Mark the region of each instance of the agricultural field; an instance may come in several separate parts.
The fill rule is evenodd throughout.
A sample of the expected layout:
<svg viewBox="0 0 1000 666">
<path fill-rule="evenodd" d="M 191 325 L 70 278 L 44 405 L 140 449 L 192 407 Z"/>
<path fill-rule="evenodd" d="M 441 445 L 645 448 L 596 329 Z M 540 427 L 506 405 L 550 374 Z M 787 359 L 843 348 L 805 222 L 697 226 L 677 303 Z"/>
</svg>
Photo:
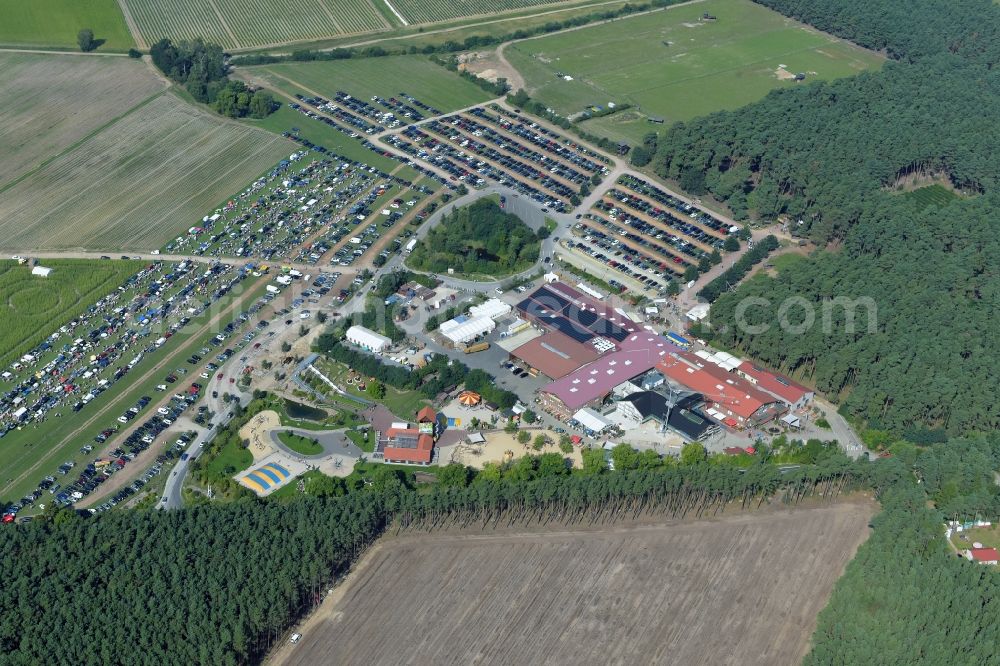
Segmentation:
<svg viewBox="0 0 1000 666">
<path fill-rule="evenodd" d="M 491 96 L 475 85 L 423 56 L 394 56 L 378 58 L 364 58 L 336 61 L 281 64 L 247 68 L 253 77 L 262 79 L 271 86 L 294 93 L 302 91 L 309 95 L 318 95 L 330 99 L 338 89 L 366 101 L 375 95 L 388 98 L 404 92 L 445 113 L 489 100 Z"/>
<path fill-rule="evenodd" d="M 919 210 L 922 210 L 931 206 L 944 207 L 959 198 L 959 195 L 952 190 L 940 184 L 934 184 L 916 189 L 906 193 L 902 196 L 909 201 Z"/>
<path fill-rule="evenodd" d="M 664 126 L 649 123 L 649 116 L 661 116 L 667 125 L 724 109 L 733 109 L 760 99 L 772 89 L 796 85 L 795 76 L 801 72 L 807 81 L 848 76 L 880 66 L 883 59 L 878 55 L 819 32 L 747 0 L 708 0 L 574 31 L 516 42 L 505 50 L 506 57 L 525 79 L 527 92 L 563 115 L 572 116 L 591 106 L 606 107 L 610 102 L 633 105 L 634 109 L 583 123 L 588 130 L 618 140 L 638 142 L 644 134 Z M 706 13 L 715 18 L 704 19 Z"/>
<path fill-rule="evenodd" d="M 116 288 L 140 268 L 141 262 L 122 261 L 44 260 L 43 265 L 55 270 L 47 277 L 32 276 L 30 267 L 11 260 L 0 261 L 0 356 L 0 367 L 4 367 L 46 338 L 50 332 L 83 312 L 91 305 L 107 293 Z"/>
<path fill-rule="evenodd" d="M 0 58 L 0 94 L 4 101 L 0 113 L 0 152 L 5 158 L 0 163 L 0 194 L 4 191 L 12 182 L 129 111 L 138 104 L 165 89 L 166 84 L 151 73 L 145 63 L 125 58 L 100 58 L 12 53 L 1 53 Z"/>
<path fill-rule="evenodd" d="M 122 250 L 157 248 L 202 218 L 203 214 L 264 172 L 294 149 L 294 145 L 278 136 L 223 119 L 186 103 L 170 93 L 164 93 L 114 121 L 5 189 L 0 201 L 0 246 L 10 250 L 76 248 Z"/>
<path fill-rule="evenodd" d="M 458 2 L 451 0 L 390 0 L 393 6 L 412 24 L 437 22 L 466 17 L 481 15 L 494 15 L 499 13 L 544 5 L 557 5 L 562 4 L 557 0 L 465 0 Z"/>
<path fill-rule="evenodd" d="M 123 51 L 133 46 L 134 42 L 116 0 L 0 0 L 0 45 L 41 48 L 45 47 L 78 49 L 77 34 L 81 29 L 88 28 L 93 30 L 95 39 L 101 41 L 98 51 Z"/>
<path fill-rule="evenodd" d="M 220 44 L 230 50 L 248 49 L 297 41 L 317 40 L 344 34 L 366 33 L 390 29 L 390 24 L 369 0 L 315 0 L 306 3 L 283 0 L 122 0 L 133 18 L 144 41 L 149 45 L 164 37 L 176 40 L 200 37 Z"/>
<path fill-rule="evenodd" d="M 772 508 L 713 519 L 567 529 L 548 527 L 532 533 L 465 531 L 440 534 L 406 533 L 377 543 L 350 576 L 299 629 L 303 640 L 278 651 L 272 662 L 288 666 L 324 663 L 398 663 L 402 654 L 411 663 L 519 663 L 580 664 L 611 659 L 609 663 L 743 664 L 799 664 L 806 653 L 817 616 L 846 564 L 869 533 L 866 525 L 876 506 L 865 499 L 789 509 Z"/>
</svg>

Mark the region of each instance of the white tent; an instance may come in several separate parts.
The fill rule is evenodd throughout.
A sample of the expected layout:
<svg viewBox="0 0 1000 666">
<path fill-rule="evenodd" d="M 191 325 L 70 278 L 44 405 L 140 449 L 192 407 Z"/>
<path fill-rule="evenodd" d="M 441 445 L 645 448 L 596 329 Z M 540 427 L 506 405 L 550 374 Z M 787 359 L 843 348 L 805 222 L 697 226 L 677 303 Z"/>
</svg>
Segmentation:
<svg viewBox="0 0 1000 666">
<path fill-rule="evenodd" d="M 792 427 L 797 428 L 801 428 L 801 421 L 799 417 L 794 415 L 790 413 L 782 417 L 781 421 Z"/>
<path fill-rule="evenodd" d="M 346 333 L 346 337 L 349 342 L 363 348 L 376 353 L 380 353 L 387 347 L 391 345 L 391 339 L 368 329 L 362 326 L 354 325 L 349 328 Z"/>
<path fill-rule="evenodd" d="M 48 277 L 51 273 L 53 269 L 51 268 L 40 266 L 34 266 L 31 272 L 32 275 L 37 276 L 44 277 Z"/>
<path fill-rule="evenodd" d="M 701 321 L 708 316 L 710 309 L 710 305 L 703 303 L 695 306 L 686 313 L 687 318 L 693 321 Z"/>
<path fill-rule="evenodd" d="M 508 303 L 496 298 L 491 298 L 480 305 L 472 306 L 469 311 L 470 315 L 474 318 L 483 317 L 487 317 L 495 320 L 510 313 L 512 308 Z"/>
<path fill-rule="evenodd" d="M 607 428 L 612 425 L 612 422 L 606 419 L 601 415 L 592 409 L 588 408 L 582 408 L 573 415 L 573 418 L 587 429 L 596 433 L 600 433 Z"/>
<path fill-rule="evenodd" d="M 488 317 L 474 317 L 462 320 L 454 319 L 444 322 L 439 329 L 443 336 L 455 344 L 460 344 L 468 342 L 480 336 L 493 331 L 496 325 L 495 321 Z"/>
</svg>

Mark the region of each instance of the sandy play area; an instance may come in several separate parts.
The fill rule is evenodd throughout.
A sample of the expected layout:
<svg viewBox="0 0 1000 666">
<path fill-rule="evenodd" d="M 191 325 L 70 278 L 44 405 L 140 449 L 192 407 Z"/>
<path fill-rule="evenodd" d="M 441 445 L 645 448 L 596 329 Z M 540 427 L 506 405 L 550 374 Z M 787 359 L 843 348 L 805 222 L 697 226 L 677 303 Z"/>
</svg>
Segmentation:
<svg viewBox="0 0 1000 666">
<path fill-rule="evenodd" d="M 518 442 L 515 435 L 511 435 L 501 431 L 488 431 L 482 433 L 486 439 L 486 444 L 473 444 L 461 443 L 441 448 L 439 460 L 441 465 L 457 462 L 480 470 L 488 462 L 503 462 L 507 451 L 511 451 L 514 458 L 519 458 L 529 453 L 535 455 L 553 452 L 560 453 L 571 460 L 574 468 L 582 468 L 582 457 L 580 448 L 576 446 L 571 454 L 563 454 L 558 445 L 559 435 L 548 429 L 533 429 L 528 430 L 532 438 L 526 446 Z M 535 451 L 531 444 L 538 434 L 545 434 L 552 442 L 540 451 Z"/>
</svg>

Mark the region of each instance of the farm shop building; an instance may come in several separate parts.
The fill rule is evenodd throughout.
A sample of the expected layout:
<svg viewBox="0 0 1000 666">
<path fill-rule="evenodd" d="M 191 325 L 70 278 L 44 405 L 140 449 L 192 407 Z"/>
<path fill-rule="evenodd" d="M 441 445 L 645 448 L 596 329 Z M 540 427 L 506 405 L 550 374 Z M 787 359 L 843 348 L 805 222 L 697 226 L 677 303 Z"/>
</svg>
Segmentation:
<svg viewBox="0 0 1000 666">
<path fill-rule="evenodd" d="M 677 349 L 659 361 L 655 368 L 670 381 L 702 395 L 705 401 L 705 413 L 732 429 L 740 429 L 761 425 L 781 416 L 788 411 L 787 406 L 774 396 L 759 389 L 738 375 L 693 354 Z"/>
<path fill-rule="evenodd" d="M 607 354 L 550 383 L 541 390 L 539 397 L 541 404 L 548 410 L 567 419 L 579 409 L 587 407 L 593 408 L 601 406 L 614 389 L 646 373 L 671 352 L 680 350 L 660 335 L 643 332 L 630 335 L 621 342 L 618 350 Z"/>
<path fill-rule="evenodd" d="M 404 464 L 428 465 L 432 462 L 434 445 L 439 433 L 437 413 L 431 407 L 425 407 L 417 413 L 417 419 L 416 427 L 392 427 L 388 429 L 386 442 L 380 444 L 383 462 L 387 463 Z"/>
</svg>

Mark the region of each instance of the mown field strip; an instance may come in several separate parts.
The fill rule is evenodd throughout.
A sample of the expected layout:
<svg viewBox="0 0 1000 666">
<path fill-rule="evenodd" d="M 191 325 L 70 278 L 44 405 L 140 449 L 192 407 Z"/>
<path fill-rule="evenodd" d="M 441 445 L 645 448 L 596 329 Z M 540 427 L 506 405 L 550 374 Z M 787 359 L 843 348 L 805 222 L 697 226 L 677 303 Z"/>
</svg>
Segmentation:
<svg viewBox="0 0 1000 666">
<path fill-rule="evenodd" d="M 0 245 L 12 248 L 45 248 L 145 249 L 156 248 L 197 221 L 232 192 L 237 191 L 288 153 L 291 144 L 276 135 L 219 119 L 166 94 L 91 137 L 8 190 L 0 204 Z"/>
</svg>

